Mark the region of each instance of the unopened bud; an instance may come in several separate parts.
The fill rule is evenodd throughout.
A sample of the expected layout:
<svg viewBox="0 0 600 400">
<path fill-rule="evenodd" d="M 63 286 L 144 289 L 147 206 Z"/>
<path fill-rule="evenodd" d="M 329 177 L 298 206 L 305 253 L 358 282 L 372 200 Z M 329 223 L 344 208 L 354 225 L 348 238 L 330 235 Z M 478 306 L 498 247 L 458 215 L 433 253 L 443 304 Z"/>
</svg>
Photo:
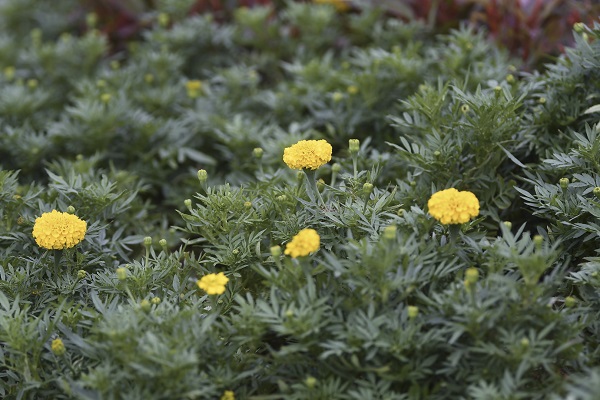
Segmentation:
<svg viewBox="0 0 600 400">
<path fill-rule="evenodd" d="M 332 100 L 336 103 L 337 103 L 343 100 L 344 96 L 341 92 L 334 92 L 332 95 Z"/>
<path fill-rule="evenodd" d="M 530 341 L 526 338 L 522 338 L 520 342 L 521 346 L 524 348 L 528 348 L 530 344 Z"/>
<path fill-rule="evenodd" d="M 538 99 L 538 103 L 543 104 L 547 103 L 545 102 L 547 101 L 545 97 L 541 97 Z"/>
<path fill-rule="evenodd" d="M 38 86 L 38 82 L 37 79 L 31 79 L 27 80 L 27 85 L 30 89 L 34 89 Z"/>
<path fill-rule="evenodd" d="M 359 152 L 360 146 L 360 141 L 357 139 L 349 139 L 349 151 L 351 154 L 355 154 Z"/>
<path fill-rule="evenodd" d="M 577 300 L 576 298 L 571 296 L 567 296 L 564 301 L 565 306 L 570 308 L 575 306 L 577 302 Z"/>
<path fill-rule="evenodd" d="M 161 298 L 159 297 L 154 297 L 151 299 L 151 303 L 155 305 L 157 305 L 161 303 Z"/>
<path fill-rule="evenodd" d="M 244 207 L 247 208 L 252 208 L 252 203 L 251 201 L 247 201 L 245 202 L 244 203 Z"/>
<path fill-rule="evenodd" d="M 95 28 L 98 21 L 98 19 L 97 14 L 93 13 L 88 13 L 86 16 L 86 24 L 88 28 Z"/>
<path fill-rule="evenodd" d="M 461 112 L 464 114 L 468 113 L 470 110 L 470 109 L 469 105 L 465 104 L 464 103 L 461 107 Z"/>
<path fill-rule="evenodd" d="M 270 252 L 273 257 L 276 258 L 280 257 L 282 252 L 281 251 L 281 247 L 278 245 L 274 246 L 273 245 L 270 249 Z"/>
<path fill-rule="evenodd" d="M 305 385 L 310 389 L 314 388 L 317 385 L 318 381 L 315 377 L 309 376 L 305 379 Z"/>
<path fill-rule="evenodd" d="M 357 86 L 351 85 L 352 86 L 348 86 L 347 91 L 350 95 L 354 95 L 358 93 L 359 90 Z"/>
<path fill-rule="evenodd" d="M 150 73 L 146 74 L 145 73 L 144 80 L 145 82 L 149 84 L 153 82 L 154 80 L 154 75 Z"/>
<path fill-rule="evenodd" d="M 145 237 L 144 236 L 143 242 L 144 246 L 148 247 L 152 245 L 152 241 L 153 241 L 151 237 L 149 236 Z"/>
<path fill-rule="evenodd" d="M 168 250 L 167 249 L 167 240 L 163 238 L 159 240 L 159 244 L 164 251 Z"/>
<path fill-rule="evenodd" d="M 390 225 L 386 227 L 385 227 L 383 231 L 383 237 L 385 240 L 392 241 L 396 239 L 397 231 L 397 227 L 394 225 Z"/>
<path fill-rule="evenodd" d="M 96 82 L 96 86 L 99 88 L 103 88 L 107 86 L 107 84 L 105 80 L 104 80 L 101 79 Z"/>
<path fill-rule="evenodd" d="M 325 184 L 324 180 L 323 179 L 319 179 L 316 183 L 318 192 L 322 192 L 324 190 Z"/>
<path fill-rule="evenodd" d="M 593 194 L 594 194 L 596 198 L 600 199 L 600 187 L 595 187 L 593 190 Z"/>
<path fill-rule="evenodd" d="M 147 299 L 143 299 L 140 304 L 140 308 L 146 313 L 150 312 L 151 308 L 151 304 L 149 300 Z"/>
<path fill-rule="evenodd" d="M 3 73 L 6 79 L 6 80 L 11 81 L 13 78 L 14 80 L 16 70 L 14 66 L 8 66 L 4 68 Z"/>
<path fill-rule="evenodd" d="M 158 16 L 158 22 L 161 27 L 163 27 L 163 28 L 168 26 L 170 21 L 169 15 L 165 13 L 160 13 Z"/>
<path fill-rule="evenodd" d="M 116 70 L 118 70 L 120 67 L 120 62 L 118 60 L 114 60 L 110 62 L 110 65 L 111 69 Z"/>
<path fill-rule="evenodd" d="M 503 222 L 504 226 L 506 226 L 508 230 L 512 229 L 512 222 L 510 221 L 505 221 Z"/>
<path fill-rule="evenodd" d="M 515 82 L 515 78 L 513 74 L 508 74 L 506 77 L 506 81 L 509 83 L 513 83 Z"/>
<path fill-rule="evenodd" d="M 71 204 L 70 206 L 68 206 L 66 211 L 70 214 L 74 214 L 76 210 L 75 209 Z"/>
<path fill-rule="evenodd" d="M 253 156 L 258 159 L 261 159 L 263 156 L 263 149 L 259 147 L 253 149 Z"/>
<path fill-rule="evenodd" d="M 559 180 L 560 187 L 564 190 L 566 190 L 567 189 L 570 182 L 568 178 L 564 177 Z"/>
<path fill-rule="evenodd" d="M 585 24 L 581 22 L 578 22 L 573 25 L 573 28 L 575 32 L 580 34 L 585 31 L 586 26 L 585 25 Z"/>
<path fill-rule="evenodd" d="M 116 271 L 117 277 L 120 281 L 125 281 L 127 278 L 127 269 L 123 267 L 119 267 Z"/>
<path fill-rule="evenodd" d="M 206 181 L 208 177 L 207 171 L 203 169 L 199 169 L 197 173 L 197 176 L 200 182 L 202 183 L 206 182 Z"/>
<path fill-rule="evenodd" d="M 373 191 L 374 185 L 368 182 L 364 184 L 362 189 L 365 196 L 369 196 Z"/>
<path fill-rule="evenodd" d="M 413 319 L 417 317 L 419 313 L 419 308 L 416 306 L 409 306 L 407 307 L 408 317 L 411 319 Z"/>
<path fill-rule="evenodd" d="M 191 211 L 192 209 L 192 203 L 191 199 L 185 199 L 184 201 L 184 205 L 185 205 L 187 209 Z"/>
<path fill-rule="evenodd" d="M 465 272 L 465 278 L 469 283 L 474 284 L 478 281 L 479 277 L 479 272 L 477 268 L 471 267 L 472 268 L 468 268 Z"/>
<path fill-rule="evenodd" d="M 332 169 L 332 173 L 336 173 L 336 174 L 340 172 L 341 170 L 341 165 L 338 163 L 333 163 L 331 169 Z"/>
<path fill-rule="evenodd" d="M 541 248 L 544 240 L 543 236 L 539 235 L 535 235 L 534 237 L 533 235 L 533 241 L 537 249 Z"/>
<path fill-rule="evenodd" d="M 87 272 L 84 270 L 78 270 L 77 275 L 78 280 L 84 279 L 87 275 Z"/>
</svg>

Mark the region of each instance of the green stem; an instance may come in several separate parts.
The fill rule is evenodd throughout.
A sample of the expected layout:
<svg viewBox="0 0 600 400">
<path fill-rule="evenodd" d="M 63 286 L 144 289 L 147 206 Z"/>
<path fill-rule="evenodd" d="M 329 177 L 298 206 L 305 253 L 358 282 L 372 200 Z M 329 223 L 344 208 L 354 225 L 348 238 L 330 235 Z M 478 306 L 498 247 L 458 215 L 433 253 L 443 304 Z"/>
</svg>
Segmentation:
<svg viewBox="0 0 600 400">
<path fill-rule="evenodd" d="M 451 245 L 455 245 L 457 241 L 457 240 L 460 236 L 461 225 L 459 224 L 452 224 L 450 225 L 449 226 L 449 235 L 450 243 Z"/>
<path fill-rule="evenodd" d="M 54 267 L 56 276 L 58 277 L 60 269 L 59 270 L 60 263 L 63 253 L 63 251 L 61 250 L 54 250 Z"/>
<path fill-rule="evenodd" d="M 324 202 L 318 189 L 316 181 L 316 170 L 303 170 L 306 176 L 307 184 L 307 189 L 312 191 L 313 192 L 313 196 L 315 200 L 318 205 L 323 206 Z"/>
</svg>

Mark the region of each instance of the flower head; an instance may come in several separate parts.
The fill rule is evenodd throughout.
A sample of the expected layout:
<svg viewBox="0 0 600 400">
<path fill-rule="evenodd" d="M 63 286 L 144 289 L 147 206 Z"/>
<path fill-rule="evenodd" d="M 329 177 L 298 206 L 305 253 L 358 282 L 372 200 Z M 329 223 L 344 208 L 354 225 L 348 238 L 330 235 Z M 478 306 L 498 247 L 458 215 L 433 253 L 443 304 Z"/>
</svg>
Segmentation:
<svg viewBox="0 0 600 400">
<path fill-rule="evenodd" d="M 35 239 L 37 244 L 42 248 L 59 250 L 73 247 L 83 240 L 87 229 L 87 223 L 74 215 L 55 210 L 43 214 L 35 220 L 32 234 Z"/>
<path fill-rule="evenodd" d="M 220 400 L 235 400 L 235 396 L 233 391 L 227 390 L 223 393 L 223 394 Z"/>
<path fill-rule="evenodd" d="M 52 341 L 51 346 L 51 350 L 54 354 L 58 356 L 61 356 L 67 351 L 63 342 L 60 338 L 57 338 Z"/>
<path fill-rule="evenodd" d="M 443 224 L 462 224 L 479 215 L 479 201 L 473 193 L 468 191 L 459 191 L 453 188 L 451 188 L 434 193 L 428 201 L 428 206 L 429 212 L 432 216 Z"/>
<path fill-rule="evenodd" d="M 302 140 L 297 143 L 289 147 L 284 150 L 283 160 L 291 169 L 308 169 L 315 170 L 331 160 L 332 152 L 332 146 L 325 140 Z"/>
<path fill-rule="evenodd" d="M 320 246 L 320 237 L 314 229 L 307 228 L 298 232 L 288 244 L 286 245 L 285 254 L 295 258 L 309 255 L 310 253 L 318 250 Z"/>
<path fill-rule="evenodd" d="M 185 86 L 187 91 L 188 97 L 192 98 L 196 98 L 199 96 L 202 89 L 202 82 L 199 80 L 190 80 L 185 83 Z"/>
<path fill-rule="evenodd" d="M 224 293 L 225 289 L 225 286 L 229 280 L 222 271 L 217 274 L 214 273 L 203 276 L 197 283 L 198 287 L 203 290 L 210 295 L 216 295 Z"/>
</svg>

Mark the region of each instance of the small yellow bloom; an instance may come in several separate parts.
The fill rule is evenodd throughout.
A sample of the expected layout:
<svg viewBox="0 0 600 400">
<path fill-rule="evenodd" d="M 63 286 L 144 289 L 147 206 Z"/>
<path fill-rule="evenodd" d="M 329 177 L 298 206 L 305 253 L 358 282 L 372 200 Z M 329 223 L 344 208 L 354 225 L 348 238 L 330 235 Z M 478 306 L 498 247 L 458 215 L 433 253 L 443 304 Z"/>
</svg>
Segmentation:
<svg viewBox="0 0 600 400">
<path fill-rule="evenodd" d="M 42 248 L 59 250 L 73 247 L 83 240 L 87 229 L 87 223 L 74 215 L 53 210 L 52 212 L 44 213 L 39 217 L 35 221 L 32 234 L 35 239 L 37 244 Z"/>
<path fill-rule="evenodd" d="M 51 350 L 54 354 L 58 356 L 62 356 L 66 351 L 63 341 L 59 338 L 52 340 L 51 346 Z"/>
<path fill-rule="evenodd" d="M 308 169 L 315 170 L 331 160 L 332 152 L 332 146 L 325 140 L 302 140 L 297 143 L 289 147 L 284 150 L 283 160 L 291 169 Z"/>
<path fill-rule="evenodd" d="M 336 11 L 343 12 L 348 11 L 350 8 L 349 2 L 346 0 L 313 0 L 314 3 L 319 4 L 327 4 L 332 5 L 338 10 Z"/>
<path fill-rule="evenodd" d="M 235 400 L 235 396 L 233 391 L 226 390 L 220 399 L 221 400 Z"/>
<path fill-rule="evenodd" d="M 295 258 L 309 255 L 310 253 L 318 250 L 320 246 L 320 237 L 314 229 L 307 228 L 302 230 L 296 234 L 292 240 L 286 245 L 285 254 Z"/>
<path fill-rule="evenodd" d="M 192 98 L 196 98 L 199 96 L 202 89 L 202 82 L 199 80 L 190 80 L 185 83 L 185 85 L 187 92 L 188 97 Z"/>
<path fill-rule="evenodd" d="M 217 295 L 221 294 L 225 292 L 225 286 L 229 280 L 222 271 L 217 274 L 214 273 L 203 276 L 197 283 L 198 287 L 203 290 L 210 295 Z"/>
<path fill-rule="evenodd" d="M 479 215 L 479 202 L 477 198 L 472 192 L 466 191 L 459 191 L 453 188 L 451 188 L 434 193 L 428 201 L 428 205 L 429 213 L 436 219 L 445 225 L 452 224 L 462 224 Z"/>
</svg>

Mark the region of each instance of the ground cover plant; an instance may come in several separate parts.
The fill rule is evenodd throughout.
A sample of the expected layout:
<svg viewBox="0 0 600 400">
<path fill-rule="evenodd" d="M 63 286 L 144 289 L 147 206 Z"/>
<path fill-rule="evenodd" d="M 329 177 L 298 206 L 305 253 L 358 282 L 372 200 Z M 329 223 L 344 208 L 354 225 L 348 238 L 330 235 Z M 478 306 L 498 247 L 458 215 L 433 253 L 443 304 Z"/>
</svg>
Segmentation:
<svg viewBox="0 0 600 400">
<path fill-rule="evenodd" d="M 0 397 L 13 399 L 595 399 L 600 388 L 600 255 L 600 164 L 600 23 L 576 23 L 571 31 L 573 46 L 538 70 L 466 23 L 440 34 L 422 20 L 406 21 L 379 7 L 348 8 L 336 1 L 270 3 L 231 9 L 230 19 L 188 12 L 197 1 L 158 1 L 135 18 L 144 24 L 129 37 L 114 39 L 102 13 L 85 13 L 78 1 L 48 2 L 5 0 L 0 5 Z"/>
</svg>

